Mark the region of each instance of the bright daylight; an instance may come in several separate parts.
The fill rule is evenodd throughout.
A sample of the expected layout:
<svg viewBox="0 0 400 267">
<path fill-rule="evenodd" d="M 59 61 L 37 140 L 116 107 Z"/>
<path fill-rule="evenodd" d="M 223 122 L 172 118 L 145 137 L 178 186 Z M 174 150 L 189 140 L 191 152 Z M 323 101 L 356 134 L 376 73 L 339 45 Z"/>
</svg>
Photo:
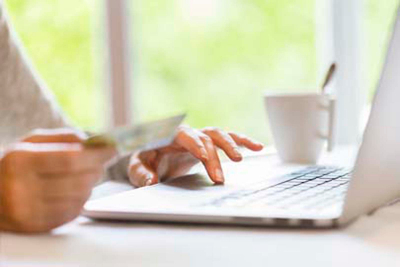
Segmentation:
<svg viewBox="0 0 400 267">
<path fill-rule="evenodd" d="M 400 207 L 397 200 L 400 195 L 400 107 L 397 102 L 400 97 L 400 4 L 399 0 L 111 0 L 0 0 L 0 267 L 94 266 L 356 266 L 398 266 L 400 261 Z"/>
</svg>

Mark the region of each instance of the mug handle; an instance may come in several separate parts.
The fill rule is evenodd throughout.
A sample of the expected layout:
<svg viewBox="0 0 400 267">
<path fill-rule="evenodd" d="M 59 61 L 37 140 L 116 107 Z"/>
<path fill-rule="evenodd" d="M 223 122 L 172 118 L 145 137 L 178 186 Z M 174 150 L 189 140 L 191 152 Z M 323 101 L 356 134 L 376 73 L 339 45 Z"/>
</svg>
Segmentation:
<svg viewBox="0 0 400 267">
<path fill-rule="evenodd" d="M 329 104 L 328 111 L 329 115 L 328 136 L 327 135 L 328 146 L 327 148 L 328 152 L 332 152 L 334 148 L 334 131 L 335 121 L 336 99 L 334 98 L 330 98 L 329 100 Z"/>
</svg>

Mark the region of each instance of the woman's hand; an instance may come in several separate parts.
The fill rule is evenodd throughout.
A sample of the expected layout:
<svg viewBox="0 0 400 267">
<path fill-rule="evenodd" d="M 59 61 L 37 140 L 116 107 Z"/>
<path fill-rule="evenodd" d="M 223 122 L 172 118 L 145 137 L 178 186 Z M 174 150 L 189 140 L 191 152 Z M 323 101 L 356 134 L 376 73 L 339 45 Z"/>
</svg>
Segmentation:
<svg viewBox="0 0 400 267">
<path fill-rule="evenodd" d="M 224 183 L 225 178 L 221 167 L 221 163 L 217 152 L 217 148 L 222 149 L 232 161 L 238 162 L 242 160 L 242 156 L 238 149 L 239 145 L 254 151 L 260 151 L 264 146 L 260 143 L 252 140 L 245 136 L 234 133 L 227 133 L 217 128 L 206 128 L 202 130 L 198 130 L 187 127 L 180 127 L 174 141 L 170 146 L 160 149 L 136 153 L 131 158 L 128 174 L 131 183 L 138 187 L 151 185 L 168 178 L 172 178 L 184 175 L 196 164 L 201 161 L 205 167 L 212 181 L 218 184 Z"/>
<path fill-rule="evenodd" d="M 115 155 L 115 150 L 108 148 L 85 149 L 80 142 L 86 137 L 71 130 L 59 129 L 57 130 L 43 130 L 37 131 L 26 139 L 7 150 L 0 162 L 0 229 L 21 232 L 45 232 L 72 220 L 78 216 L 84 204 L 90 195 L 92 188 L 102 175 L 104 163 Z"/>
</svg>

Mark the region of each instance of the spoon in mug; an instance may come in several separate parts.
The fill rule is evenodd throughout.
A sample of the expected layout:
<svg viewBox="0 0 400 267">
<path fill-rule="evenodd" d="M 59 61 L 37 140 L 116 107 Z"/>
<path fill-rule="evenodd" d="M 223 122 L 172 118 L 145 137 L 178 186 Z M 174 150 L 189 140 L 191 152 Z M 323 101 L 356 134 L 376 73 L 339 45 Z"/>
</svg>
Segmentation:
<svg viewBox="0 0 400 267">
<path fill-rule="evenodd" d="M 336 64 L 334 63 L 332 63 L 329 68 L 327 72 L 323 83 L 321 87 L 321 89 L 323 94 L 326 94 L 326 88 L 327 86 L 331 81 L 335 73 L 336 69 Z"/>
</svg>

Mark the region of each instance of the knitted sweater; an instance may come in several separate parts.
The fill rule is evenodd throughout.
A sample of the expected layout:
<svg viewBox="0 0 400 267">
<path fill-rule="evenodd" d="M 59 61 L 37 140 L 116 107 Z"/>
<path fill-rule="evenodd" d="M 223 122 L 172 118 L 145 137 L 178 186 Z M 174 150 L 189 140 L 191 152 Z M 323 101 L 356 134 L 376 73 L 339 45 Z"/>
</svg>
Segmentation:
<svg viewBox="0 0 400 267">
<path fill-rule="evenodd" d="M 37 74 L 25 54 L 19 41 L 9 23 L 2 0 L 0 0 L 0 148 L 8 145 L 37 128 L 48 128 L 73 127 L 55 100 L 54 96 Z M 120 180 L 126 180 L 127 174 L 127 166 L 129 159 L 126 157 L 119 160 L 115 160 L 108 169 L 108 178 Z"/>
</svg>

